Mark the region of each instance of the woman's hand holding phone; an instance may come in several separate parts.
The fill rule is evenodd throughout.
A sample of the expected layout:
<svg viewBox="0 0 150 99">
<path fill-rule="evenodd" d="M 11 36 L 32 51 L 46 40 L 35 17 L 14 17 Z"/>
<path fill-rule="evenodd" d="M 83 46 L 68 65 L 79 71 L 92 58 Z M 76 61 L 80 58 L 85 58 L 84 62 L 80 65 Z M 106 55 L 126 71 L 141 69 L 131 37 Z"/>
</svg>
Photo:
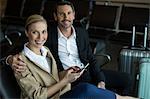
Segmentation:
<svg viewBox="0 0 150 99">
<path fill-rule="evenodd" d="M 83 73 L 89 65 L 89 63 L 87 63 L 87 65 L 83 68 L 81 69 L 80 74 L 81 76 Z"/>
<path fill-rule="evenodd" d="M 87 65 L 83 68 L 81 70 L 81 68 L 77 66 L 73 66 L 68 69 L 73 69 L 73 72 L 71 73 L 78 73 L 82 74 L 84 71 L 89 65 L 89 63 L 87 63 Z"/>
</svg>

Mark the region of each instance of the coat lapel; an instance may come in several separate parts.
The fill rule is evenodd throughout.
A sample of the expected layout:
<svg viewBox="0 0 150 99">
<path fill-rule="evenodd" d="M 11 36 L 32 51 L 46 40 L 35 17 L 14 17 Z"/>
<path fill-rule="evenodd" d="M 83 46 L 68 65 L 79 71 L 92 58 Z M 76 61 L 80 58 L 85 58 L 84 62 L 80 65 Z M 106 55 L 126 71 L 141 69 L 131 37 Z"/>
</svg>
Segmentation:
<svg viewBox="0 0 150 99">
<path fill-rule="evenodd" d="M 48 56 L 50 60 L 51 58 L 50 69 L 51 67 L 51 72 L 49 73 L 38 64 L 34 62 L 27 57 L 22 53 L 21 53 L 23 58 L 29 60 L 31 61 L 29 62 L 31 62 L 37 66 L 38 67 L 40 67 L 38 68 L 44 71 L 48 74 L 54 79 L 58 82 L 59 80 L 57 67 L 56 62 L 52 55 L 50 51 L 48 51 L 47 58 Z"/>
<path fill-rule="evenodd" d="M 52 61 L 51 62 L 51 73 L 53 77 L 53 79 L 54 77 L 56 81 L 59 81 L 58 72 L 58 71 L 57 67 L 56 62 L 50 51 L 48 51 L 48 57 L 50 57 Z"/>
</svg>

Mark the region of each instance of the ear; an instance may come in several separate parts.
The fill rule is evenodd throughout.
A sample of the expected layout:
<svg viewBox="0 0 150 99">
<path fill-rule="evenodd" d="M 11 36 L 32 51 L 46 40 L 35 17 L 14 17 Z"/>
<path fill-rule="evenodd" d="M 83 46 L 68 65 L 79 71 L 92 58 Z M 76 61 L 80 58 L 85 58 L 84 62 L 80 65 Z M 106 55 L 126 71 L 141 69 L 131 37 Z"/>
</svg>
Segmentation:
<svg viewBox="0 0 150 99">
<path fill-rule="evenodd" d="M 73 19 L 75 19 L 75 10 L 73 13 L 74 18 L 73 16 Z"/>
<path fill-rule="evenodd" d="M 57 21 L 57 17 L 56 13 L 53 13 L 54 19 L 56 21 Z"/>
<path fill-rule="evenodd" d="M 26 29 L 25 32 L 25 34 L 28 38 L 28 34 Z"/>
</svg>

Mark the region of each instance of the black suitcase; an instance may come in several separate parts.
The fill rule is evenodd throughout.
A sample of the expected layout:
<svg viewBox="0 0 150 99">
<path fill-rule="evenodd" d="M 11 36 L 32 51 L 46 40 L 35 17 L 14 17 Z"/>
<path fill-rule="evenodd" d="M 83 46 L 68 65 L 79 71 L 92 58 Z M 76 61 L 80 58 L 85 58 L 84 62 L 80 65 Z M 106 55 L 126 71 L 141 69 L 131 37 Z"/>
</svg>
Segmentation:
<svg viewBox="0 0 150 99">
<path fill-rule="evenodd" d="M 143 47 L 139 48 L 141 47 L 136 47 L 134 46 L 135 42 L 135 37 L 136 33 L 135 30 L 135 26 L 133 26 L 132 42 L 132 46 L 129 48 L 130 47 L 123 48 L 121 49 L 119 59 L 119 67 L 120 65 L 119 69 L 121 72 L 125 72 L 130 74 L 132 76 L 134 84 L 133 83 L 133 87 L 132 91 L 134 89 L 136 94 L 137 90 L 137 85 L 138 85 L 136 81 L 138 80 L 139 76 L 138 74 L 139 70 L 139 62 L 141 58 L 148 57 L 150 58 L 150 51 L 147 47 L 147 41 L 148 27 L 145 27 L 144 38 L 144 42 Z"/>
</svg>

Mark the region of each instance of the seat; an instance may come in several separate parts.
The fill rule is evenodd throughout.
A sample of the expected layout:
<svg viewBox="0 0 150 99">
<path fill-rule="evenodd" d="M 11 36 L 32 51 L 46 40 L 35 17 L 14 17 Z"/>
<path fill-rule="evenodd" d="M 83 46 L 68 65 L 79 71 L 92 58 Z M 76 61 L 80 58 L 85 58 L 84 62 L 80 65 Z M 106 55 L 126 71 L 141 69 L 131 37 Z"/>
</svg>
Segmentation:
<svg viewBox="0 0 150 99">
<path fill-rule="evenodd" d="M 96 45 L 93 52 L 98 63 L 102 68 L 104 66 L 111 61 L 111 59 L 110 55 L 106 54 L 106 45 L 104 41 L 105 40 L 99 40 L 96 44 Z"/>
<path fill-rule="evenodd" d="M 105 64 L 109 65 L 108 64 L 111 60 L 111 56 L 107 54 L 107 46 L 106 48 L 107 44 L 106 41 L 101 39 L 102 40 L 99 40 L 97 41 L 93 50 L 95 57 L 98 63 L 101 67 L 102 71 L 104 72 L 105 78 L 106 88 L 115 92 L 121 95 L 131 95 L 131 88 L 133 83 L 131 82 L 133 82 L 131 76 L 129 74 L 121 72 L 108 69 L 104 68 L 107 65 Z M 124 79 L 125 78 L 127 79 Z"/>
<path fill-rule="evenodd" d="M 0 70 L 1 74 L 0 79 L 1 79 L 0 84 L 0 94 L 1 96 L 0 97 L 3 97 L 0 99 L 13 99 L 11 98 L 16 99 L 20 98 L 20 94 L 21 90 L 20 92 L 20 87 L 19 87 L 15 78 L 12 70 L 10 66 L 7 66 L 3 64 L 2 60 L 0 60 Z"/>
<path fill-rule="evenodd" d="M 21 46 L 25 43 L 22 44 L 23 40 L 25 40 L 24 36 L 22 40 L 22 36 L 21 32 L 20 32 L 12 27 L 9 27 L 5 32 L 5 36 L 4 40 L 0 42 L 1 55 L 0 58 L 0 99 L 19 99 L 20 97 L 20 93 L 21 91 L 19 86 L 17 82 L 15 76 L 14 78 L 13 69 L 12 71 L 11 66 L 7 66 L 5 63 L 5 58 L 3 58 L 9 55 L 12 54 L 12 55 L 17 53 L 21 51 L 23 46 Z"/>
<path fill-rule="evenodd" d="M 7 0 L 7 4 L 5 12 L 5 16 L 18 17 L 20 17 L 20 13 L 22 9 L 23 0 Z M 15 3 L 15 4 L 14 5 L 14 3 Z"/>
<path fill-rule="evenodd" d="M 91 12 L 93 8 L 93 5 L 95 1 L 93 0 L 68 0 L 73 3 L 75 10 L 76 11 L 74 23 L 76 24 L 80 23 L 78 24 L 82 24 L 82 26 L 86 28 L 87 29 L 88 29 L 90 20 L 89 21 L 91 13 Z"/>
<path fill-rule="evenodd" d="M 20 26 L 8 26 L 6 30 L 4 32 L 4 39 L 0 42 L 0 46 L 1 52 L 0 58 L 5 57 L 11 54 L 15 54 L 21 51 L 25 42 L 27 41 L 25 34 L 23 31 L 24 31 L 24 28 Z"/>
<path fill-rule="evenodd" d="M 126 45 L 130 45 L 130 44 L 132 37 L 132 30 L 133 26 L 136 26 L 136 45 L 140 45 L 141 43 L 142 42 L 143 42 L 144 33 L 144 29 L 146 25 L 147 23 L 148 25 L 149 19 L 149 8 L 143 7 L 144 8 L 140 7 L 141 8 L 135 7 L 131 7 L 126 5 L 122 7 L 121 16 L 120 14 L 119 28 L 120 32 L 118 32 L 118 34 L 111 36 L 110 40 L 111 39 L 113 41 L 120 42 L 122 44 Z"/>
<path fill-rule="evenodd" d="M 143 32 L 144 30 L 145 25 L 148 24 L 149 20 L 149 8 L 144 8 L 140 7 L 142 8 L 133 7 L 123 6 L 121 16 L 119 25 L 119 29 L 123 30 L 127 30 L 131 31 L 134 24 L 135 26 L 136 24 L 136 31 L 139 32 Z"/>
<path fill-rule="evenodd" d="M 53 0 L 47 0 L 44 4 L 44 9 L 42 13 L 42 17 L 43 15 L 45 19 L 49 22 L 50 21 L 54 21 L 54 15 L 53 17 L 54 8 L 56 4 L 58 1 L 56 0 L 57 1 Z"/>
<path fill-rule="evenodd" d="M 5 13 L 2 19 L 1 20 L 2 25 L 6 25 L 7 26 L 9 24 L 14 24 L 12 25 L 18 24 L 22 24 L 23 17 L 22 19 L 21 14 L 21 13 L 23 9 L 22 5 L 23 7 L 23 1 L 25 0 L 6 0 L 7 2 L 5 10 Z"/>
<path fill-rule="evenodd" d="M 23 8 L 23 12 L 21 13 L 22 17 L 26 17 L 25 18 L 33 14 L 41 14 L 42 13 L 42 9 L 44 4 L 44 0 L 25 0 L 25 2 Z M 33 7 L 33 5 L 34 5 L 34 6 Z"/>
<path fill-rule="evenodd" d="M 93 7 L 92 13 L 90 19 L 89 29 L 88 29 L 90 37 L 103 39 L 108 38 L 112 35 L 115 34 L 114 29 L 116 28 L 115 24 L 116 26 L 116 15 L 119 8 L 119 6 L 108 6 L 100 4 L 99 4 L 96 2 Z M 103 14 L 100 14 L 101 13 Z"/>
</svg>

